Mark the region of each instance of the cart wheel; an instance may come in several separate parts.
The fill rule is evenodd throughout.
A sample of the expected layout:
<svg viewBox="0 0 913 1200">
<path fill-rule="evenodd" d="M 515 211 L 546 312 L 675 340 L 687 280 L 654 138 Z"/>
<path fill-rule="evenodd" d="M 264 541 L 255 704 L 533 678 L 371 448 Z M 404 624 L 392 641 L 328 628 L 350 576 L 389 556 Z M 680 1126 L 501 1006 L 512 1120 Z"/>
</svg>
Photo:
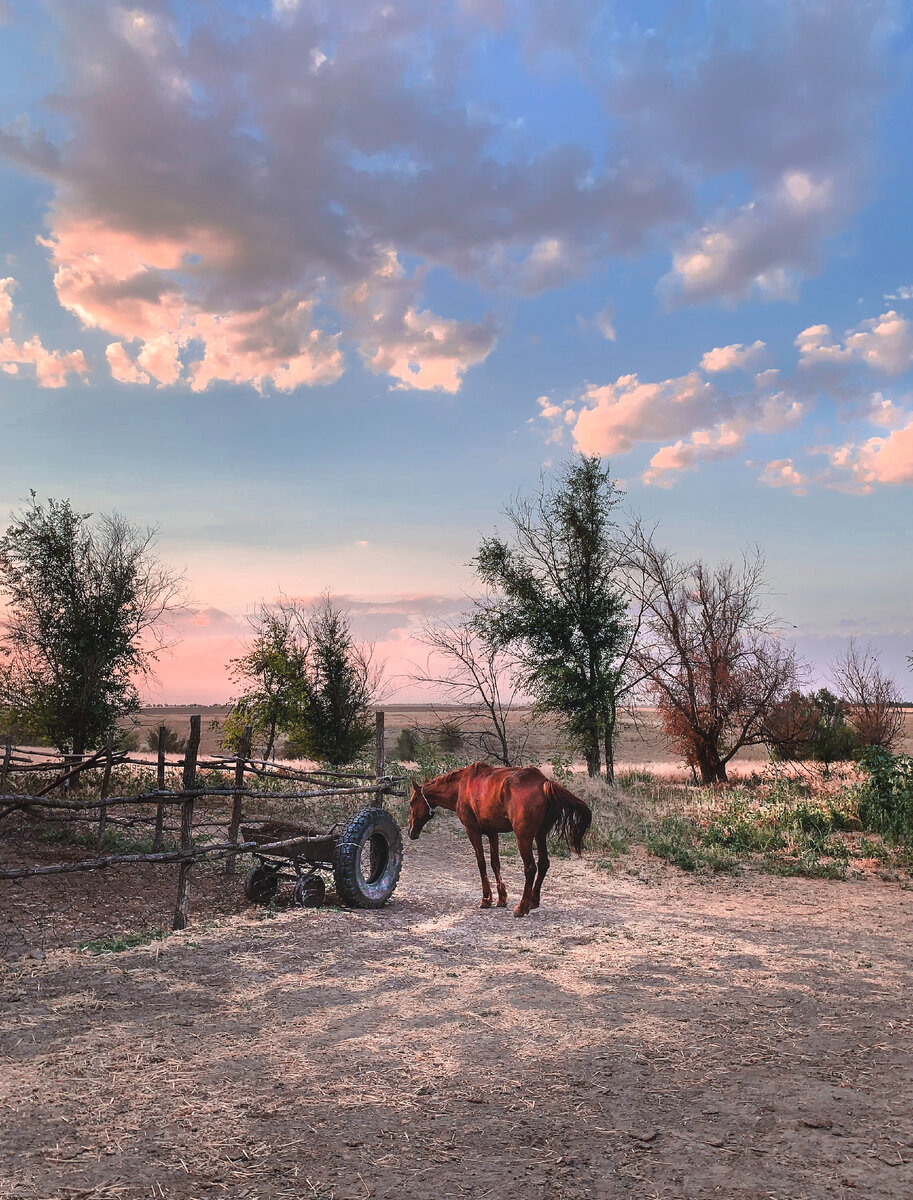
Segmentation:
<svg viewBox="0 0 913 1200">
<path fill-rule="evenodd" d="M 279 869 L 265 865 L 253 867 L 247 874 L 244 884 L 244 896 L 253 903 L 268 903 L 276 894 L 279 884 Z"/>
<path fill-rule="evenodd" d="M 326 886 L 324 880 L 318 875 L 299 878 L 296 882 L 293 895 L 294 903 L 298 906 L 309 908 L 317 908 L 323 904 L 326 893 Z"/>
<path fill-rule="evenodd" d="M 339 835 L 334 856 L 334 878 L 336 891 L 343 903 L 351 907 L 364 908 L 378 908 L 384 905 L 394 891 L 401 871 L 403 854 L 401 832 L 396 822 L 388 812 L 379 807 L 363 810 L 352 818 Z"/>
</svg>

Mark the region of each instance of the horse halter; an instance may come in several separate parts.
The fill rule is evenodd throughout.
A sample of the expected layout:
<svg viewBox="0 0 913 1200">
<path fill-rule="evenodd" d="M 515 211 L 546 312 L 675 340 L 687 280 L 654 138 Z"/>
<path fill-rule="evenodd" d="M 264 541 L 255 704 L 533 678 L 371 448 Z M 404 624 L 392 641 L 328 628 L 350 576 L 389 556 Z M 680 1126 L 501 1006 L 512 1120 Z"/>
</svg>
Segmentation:
<svg viewBox="0 0 913 1200">
<path fill-rule="evenodd" d="M 419 789 L 420 793 L 428 808 L 429 812 L 429 817 L 433 815 L 434 809 L 439 806 L 431 802 L 425 794 L 423 785 L 419 785 Z"/>
</svg>

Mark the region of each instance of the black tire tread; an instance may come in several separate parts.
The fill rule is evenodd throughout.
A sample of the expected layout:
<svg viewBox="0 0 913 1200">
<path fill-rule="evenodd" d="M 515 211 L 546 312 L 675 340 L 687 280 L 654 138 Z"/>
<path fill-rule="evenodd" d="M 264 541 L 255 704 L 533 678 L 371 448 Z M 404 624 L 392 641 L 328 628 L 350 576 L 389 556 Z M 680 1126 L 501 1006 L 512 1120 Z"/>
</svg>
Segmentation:
<svg viewBox="0 0 913 1200">
<path fill-rule="evenodd" d="M 385 904 L 396 887 L 402 869 L 402 835 L 398 825 L 390 813 L 380 808 L 369 808 L 361 811 L 352 817 L 338 836 L 333 868 L 335 889 L 339 897 L 346 906 L 357 908 L 380 908 Z M 391 885 L 382 898 L 367 897 L 360 886 L 357 867 L 359 852 L 366 836 L 370 836 L 376 831 L 384 834 L 394 861 Z"/>
</svg>

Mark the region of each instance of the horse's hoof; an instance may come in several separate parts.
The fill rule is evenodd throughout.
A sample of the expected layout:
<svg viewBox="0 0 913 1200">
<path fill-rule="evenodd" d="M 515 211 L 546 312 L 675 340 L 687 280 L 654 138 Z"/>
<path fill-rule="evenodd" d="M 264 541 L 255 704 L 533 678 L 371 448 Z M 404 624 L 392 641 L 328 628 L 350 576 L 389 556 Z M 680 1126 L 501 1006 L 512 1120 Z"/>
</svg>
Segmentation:
<svg viewBox="0 0 913 1200">
<path fill-rule="evenodd" d="M 520 917 L 524 917 L 528 915 L 528 909 L 518 906 L 514 911 L 514 916 L 519 918 Z"/>
<path fill-rule="evenodd" d="M 492 899 L 483 899 L 480 903 L 480 909 L 490 909 L 492 906 Z"/>
<path fill-rule="evenodd" d="M 496 906 L 499 907 L 507 907 L 506 899 L 499 899 Z"/>
</svg>

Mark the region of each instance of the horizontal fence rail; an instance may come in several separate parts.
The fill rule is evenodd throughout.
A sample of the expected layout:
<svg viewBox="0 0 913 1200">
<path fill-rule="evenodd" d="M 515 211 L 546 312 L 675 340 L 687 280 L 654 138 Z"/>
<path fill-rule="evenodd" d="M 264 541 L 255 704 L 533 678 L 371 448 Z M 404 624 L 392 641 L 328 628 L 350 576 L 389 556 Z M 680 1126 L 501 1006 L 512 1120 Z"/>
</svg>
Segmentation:
<svg viewBox="0 0 913 1200">
<path fill-rule="evenodd" d="M 179 873 L 171 928 L 183 929 L 189 920 L 192 867 L 198 862 L 223 860 L 225 875 L 233 875 L 239 855 L 287 853 L 302 845 L 302 836 L 260 844 L 241 837 L 241 822 L 251 820 L 250 803 L 266 801 L 280 805 L 372 797 L 371 804 L 383 805 L 385 796 L 402 796 L 397 778 L 384 774 L 383 713 L 377 713 L 376 774 L 298 768 L 252 757 L 249 729 L 237 754 L 199 757 L 201 735 L 200 716 L 192 716 L 186 751 L 169 759 L 165 751 L 165 726 L 159 729 L 158 754 L 154 759 L 137 758 L 115 748 L 112 742 L 80 760 L 48 750 L 17 747 L 7 737 L 0 760 L 0 882 L 20 885 L 29 880 L 147 864 L 175 864 Z M 39 836 L 97 846 L 95 857 L 53 862 L 41 861 L 44 846 L 33 839 Z M 115 768 L 137 767 L 155 776 L 155 786 L 136 793 L 109 794 Z M 136 829 L 151 833 L 151 848 L 135 851 L 129 843 L 121 853 L 102 853 L 115 840 Z M 8 862 L 3 848 L 12 844 L 13 829 L 25 848 L 19 856 L 33 861 Z M 24 784 L 37 775 L 52 777 L 33 793 L 15 786 L 17 778 Z M 88 777 L 95 777 L 99 794 L 81 798 L 79 791 Z M 330 837 L 340 825 L 338 820 L 318 836 Z M 169 773 L 180 777 L 176 786 L 167 786 Z"/>
</svg>

